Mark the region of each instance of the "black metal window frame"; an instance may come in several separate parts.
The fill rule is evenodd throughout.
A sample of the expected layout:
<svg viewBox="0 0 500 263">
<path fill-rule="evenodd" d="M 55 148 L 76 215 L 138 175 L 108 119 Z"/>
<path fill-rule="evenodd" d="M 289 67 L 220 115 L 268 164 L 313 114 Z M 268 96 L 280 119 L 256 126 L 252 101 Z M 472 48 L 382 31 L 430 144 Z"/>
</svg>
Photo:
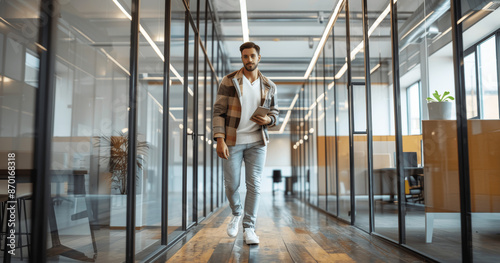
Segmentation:
<svg viewBox="0 0 500 263">
<path fill-rule="evenodd" d="M 475 76 L 476 86 L 476 91 L 475 89 L 476 94 L 477 116 L 473 117 L 473 119 L 477 118 L 483 120 L 484 114 L 482 110 L 483 102 L 481 96 L 482 96 L 481 87 L 479 80 L 479 60 L 478 56 L 479 46 L 492 37 L 494 37 L 496 53 L 497 75 L 497 93 L 499 105 L 499 115 L 500 113 L 500 29 L 498 29 L 494 32 L 489 34 L 485 37 L 475 43 L 465 50 L 463 53 L 464 58 L 468 56 L 474 52 L 475 66 L 474 70 L 476 74 Z"/>
</svg>

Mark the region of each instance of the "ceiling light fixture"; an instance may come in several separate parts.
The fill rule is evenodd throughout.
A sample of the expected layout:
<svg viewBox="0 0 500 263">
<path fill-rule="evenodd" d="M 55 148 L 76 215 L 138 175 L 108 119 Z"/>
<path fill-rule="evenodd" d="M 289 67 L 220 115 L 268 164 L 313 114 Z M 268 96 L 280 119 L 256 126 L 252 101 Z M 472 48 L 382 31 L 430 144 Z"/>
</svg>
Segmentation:
<svg viewBox="0 0 500 263">
<path fill-rule="evenodd" d="M 374 31 L 389 13 L 390 11 L 390 2 L 387 7 L 368 30 L 368 37 L 372 36 L 371 35 Z M 361 41 L 359 45 L 351 52 L 351 61 L 353 61 L 356 55 L 362 48 L 364 44 L 364 41 Z M 335 77 L 336 79 L 340 79 L 346 71 L 347 69 L 347 61 L 344 65 L 336 75 Z M 394 0 L 393 3 L 397 3 L 397 0 Z"/>
<path fill-rule="evenodd" d="M 339 0 L 337 4 L 337 5 L 332 13 L 326 26 L 322 36 L 313 56 L 313 57 L 305 73 L 304 78 L 307 79 L 310 75 L 314 67 L 315 66 L 320 53 L 326 41 L 334 23 L 337 19 L 340 8 L 342 5 L 343 1 Z"/>
<path fill-rule="evenodd" d="M 116 65 L 123 70 L 126 74 L 130 76 L 130 72 L 117 61 L 108 53 L 102 48 L 99 50 L 104 53 L 106 57 L 110 60 Z"/>
<path fill-rule="evenodd" d="M 429 17 L 431 15 L 435 12 L 433 11 L 432 11 L 419 22 L 415 25 L 405 34 L 400 38 L 403 39 L 407 36 Z"/>
<path fill-rule="evenodd" d="M 370 71 L 370 74 L 374 74 L 372 73 L 374 72 L 382 65 L 379 63 L 373 67 Z"/>
<path fill-rule="evenodd" d="M 291 77 L 281 76 L 278 76 L 274 77 L 268 77 L 269 79 L 274 80 L 304 80 L 304 77 L 300 76 L 302 77 Z"/>
<path fill-rule="evenodd" d="M 11 24 L 6 20 L 2 17 L 0 17 L 0 20 L 4 23 L 12 27 L 15 27 Z"/>
<path fill-rule="evenodd" d="M 248 22 L 247 7 L 246 0 L 240 0 L 241 21 L 242 23 L 243 42 L 248 42 L 249 40 L 249 31 Z"/>
<path fill-rule="evenodd" d="M 335 82 L 334 81 L 332 82 L 328 85 L 328 90 L 331 90 L 334 86 Z"/>
<path fill-rule="evenodd" d="M 139 30 L 141 34 L 145 37 L 147 41 L 153 49 L 163 62 L 165 61 L 164 55 L 163 54 L 156 44 L 151 38 L 144 28 L 139 23 Z M 129 20 L 132 20 L 132 17 L 118 1 L 119 0 L 112 0 L 115 4 Z M 173 64 L 169 64 L 169 68 L 174 74 L 181 83 L 184 84 L 184 80 L 183 79 L 177 71 L 172 65 Z M 188 93 L 192 96 L 193 96 L 193 92 L 189 86 L 188 88 Z"/>
</svg>

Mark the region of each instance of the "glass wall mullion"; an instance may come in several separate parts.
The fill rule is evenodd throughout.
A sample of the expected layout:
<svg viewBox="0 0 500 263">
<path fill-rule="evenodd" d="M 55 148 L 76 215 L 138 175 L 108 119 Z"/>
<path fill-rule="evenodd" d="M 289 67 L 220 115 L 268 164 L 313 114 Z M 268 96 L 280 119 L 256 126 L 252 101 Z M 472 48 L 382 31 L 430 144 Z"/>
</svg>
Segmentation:
<svg viewBox="0 0 500 263">
<path fill-rule="evenodd" d="M 136 169 L 137 165 L 136 161 L 137 157 L 137 149 L 136 145 L 137 137 L 137 98 L 138 72 L 139 34 L 140 0 L 132 0 L 131 11 L 132 20 L 131 29 L 130 70 L 129 89 L 128 134 L 127 181 L 127 202 L 126 235 L 126 260 L 130 262 L 135 262 L 135 236 L 136 214 Z"/>
<path fill-rule="evenodd" d="M 468 127 L 466 109 L 466 100 L 464 72 L 463 23 L 458 23 L 462 16 L 461 0 L 451 0 L 451 21 L 452 35 L 453 57 L 454 70 L 455 90 L 456 119 L 457 131 L 458 163 L 460 203 L 461 244 L 462 250 L 462 262 L 473 262 L 472 237 L 471 208 L 471 198 L 469 162 Z"/>
<path fill-rule="evenodd" d="M 207 116 L 207 95 L 208 97 L 207 90 L 208 92 L 207 85 L 207 57 L 206 50 L 204 56 L 205 60 L 203 64 L 204 66 L 204 86 L 203 113 L 204 118 L 203 123 L 203 139 L 204 137 L 203 143 L 204 147 L 203 148 L 203 165 L 204 163 L 203 170 L 204 170 L 203 175 L 203 204 L 204 202 L 203 216 L 206 217 L 207 215 L 207 186 L 206 188 L 207 182 L 207 148 L 210 146 L 207 146 L 208 141 L 212 139 L 209 135 L 207 131 L 207 118 L 211 118 L 211 116 Z M 205 26 L 208 24 L 205 20 Z M 206 34 L 205 36 L 205 44 L 206 42 Z M 207 16 L 205 12 L 205 19 Z M 206 29 L 205 27 L 205 32 L 207 32 Z"/>
<path fill-rule="evenodd" d="M 50 174 L 51 154 L 45 154 L 52 152 L 52 141 L 54 122 L 54 106 L 55 78 L 51 77 L 55 75 L 55 64 L 56 52 L 55 45 L 57 41 L 57 27 L 59 16 L 59 2 L 51 0 L 42 0 L 40 6 L 40 15 L 44 23 L 41 24 L 39 31 L 39 44 L 46 49 L 39 49 L 40 67 L 38 78 L 39 87 L 36 93 L 35 114 L 35 129 L 37 133 L 35 137 L 34 150 L 33 168 L 39 172 L 38 176 L 32 175 L 31 180 L 34 186 L 33 192 L 31 236 L 32 240 L 31 257 L 46 261 L 48 210 L 50 199 Z"/>
<path fill-rule="evenodd" d="M 347 68 L 347 79 L 348 105 L 348 111 L 349 133 L 349 159 L 350 195 L 351 202 L 350 209 L 350 222 L 353 226 L 355 223 L 355 213 L 356 209 L 355 202 L 355 193 L 354 152 L 354 118 L 353 95 L 352 74 L 352 70 L 350 40 L 350 24 L 349 1 L 345 1 L 345 8 L 346 30 L 346 46 Z"/>
<path fill-rule="evenodd" d="M 396 145 L 396 170 L 397 180 L 398 212 L 398 239 L 399 244 L 405 244 L 405 206 L 403 205 L 404 195 L 404 187 L 403 156 L 402 141 L 401 108 L 400 92 L 399 73 L 399 56 L 398 33 L 397 10 L 397 4 L 390 0 L 391 37 L 392 66 L 394 110 Z"/>
<path fill-rule="evenodd" d="M 374 214 L 373 185 L 373 149 L 373 134 L 372 125 L 371 84 L 371 76 L 369 44 L 368 27 L 368 19 L 367 0 L 362 0 L 362 15 L 363 31 L 364 53 L 365 86 L 366 110 L 367 151 L 367 157 L 368 187 L 369 215 L 369 233 L 372 233 L 374 230 Z"/>
<path fill-rule="evenodd" d="M 198 87 L 198 74 L 199 39 L 199 32 L 196 26 L 195 31 L 194 47 L 193 82 L 193 90 L 194 94 L 193 99 L 193 132 L 192 136 L 193 144 L 193 165 L 193 192 L 192 196 L 193 200 L 193 222 L 198 223 L 198 159 L 198 138 L 199 134 L 198 119 L 198 94 L 199 96 Z"/>
<path fill-rule="evenodd" d="M 324 172 L 325 178 L 325 206 L 324 210 L 328 212 L 328 170 L 329 172 L 328 165 L 328 139 L 329 137 L 327 131 L 327 106 L 326 97 L 327 99 L 326 77 L 327 73 L 326 72 L 326 59 L 325 50 L 323 53 L 323 60 L 322 64 L 323 72 L 323 100 L 322 98 L 323 106 L 323 112 L 324 116 L 323 118 L 324 122 L 323 126 L 324 130 L 323 132 L 324 136 L 324 142 L 325 144 L 324 148 L 325 150 L 324 155 L 324 160 L 325 168 Z M 318 134 L 319 136 L 319 132 L 318 130 Z"/>
<path fill-rule="evenodd" d="M 339 189 L 339 170 L 338 157 L 339 153 L 338 148 L 338 116 L 337 107 L 338 103 L 337 98 L 337 82 L 335 76 L 336 71 L 337 67 L 336 68 L 335 45 L 335 26 L 332 30 L 332 40 L 333 70 L 332 74 L 334 83 L 332 90 L 333 89 L 334 111 L 334 120 L 335 124 L 334 129 L 334 139 L 335 149 L 331 149 L 335 151 L 335 184 L 336 208 L 336 212 L 335 214 L 338 218 L 340 211 L 340 203 L 339 198 L 340 200 Z"/>
<path fill-rule="evenodd" d="M 161 215 L 161 245 L 168 245 L 168 204 L 169 196 L 168 192 L 169 180 L 168 168 L 169 152 L 169 141 L 170 137 L 169 133 L 170 127 L 169 121 L 170 115 L 165 113 L 170 110 L 170 102 L 169 98 L 170 94 L 170 59 L 171 19 L 171 0 L 166 0 L 165 5 L 164 37 L 165 39 L 164 50 L 165 58 L 163 72 L 163 109 L 164 114 L 162 115 L 163 121 L 163 128 L 162 135 L 163 133 L 162 150 L 163 160 L 167 160 L 162 162 L 162 188 Z"/>
<path fill-rule="evenodd" d="M 186 60 L 188 59 L 189 55 L 189 11 L 185 11 L 184 53 L 184 77 L 183 104 L 184 105 L 183 112 L 183 121 L 182 138 L 183 157 L 182 162 L 182 226 L 182 230 L 185 231 L 187 230 L 187 213 L 188 209 L 187 207 L 188 203 L 187 196 L 188 189 L 187 182 L 188 171 L 187 166 L 188 165 L 187 158 L 187 142 L 188 112 L 188 86 L 189 64 Z"/>
</svg>

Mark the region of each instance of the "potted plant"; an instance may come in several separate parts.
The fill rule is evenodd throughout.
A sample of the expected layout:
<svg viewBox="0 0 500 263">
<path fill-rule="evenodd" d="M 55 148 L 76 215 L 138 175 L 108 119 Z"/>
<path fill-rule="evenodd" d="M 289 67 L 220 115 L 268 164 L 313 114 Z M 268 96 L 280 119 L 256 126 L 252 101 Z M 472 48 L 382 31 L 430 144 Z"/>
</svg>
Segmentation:
<svg viewBox="0 0 500 263">
<path fill-rule="evenodd" d="M 452 100 L 454 100 L 454 97 L 450 96 L 450 91 L 445 91 L 441 96 L 436 89 L 435 92 L 432 94 L 434 98 L 428 97 L 427 99 L 427 103 L 429 115 L 429 120 L 448 120 L 452 119 Z"/>
<path fill-rule="evenodd" d="M 122 132 L 115 136 L 103 136 L 97 139 L 96 143 L 96 147 L 104 150 L 104 155 L 99 157 L 101 163 L 107 164 L 109 173 L 108 173 L 112 191 L 111 200 L 110 223 L 110 227 L 124 227 L 126 220 L 126 205 L 127 183 L 128 153 L 129 146 L 128 135 Z M 142 175 L 143 165 L 149 149 L 147 142 L 138 140 L 136 150 L 137 150 L 136 165 L 137 169 L 136 178 L 138 181 L 136 195 L 136 226 L 142 226 Z"/>
</svg>

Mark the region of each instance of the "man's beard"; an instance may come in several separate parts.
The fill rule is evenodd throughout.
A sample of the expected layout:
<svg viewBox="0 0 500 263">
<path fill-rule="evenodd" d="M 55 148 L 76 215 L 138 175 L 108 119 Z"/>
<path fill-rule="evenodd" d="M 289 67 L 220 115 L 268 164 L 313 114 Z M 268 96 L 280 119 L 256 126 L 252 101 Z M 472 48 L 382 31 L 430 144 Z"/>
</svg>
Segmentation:
<svg viewBox="0 0 500 263">
<path fill-rule="evenodd" d="M 245 64 L 244 66 L 246 70 L 252 72 L 250 71 L 254 71 L 257 68 L 258 64 L 258 63 L 255 64 L 249 63 Z"/>
</svg>

